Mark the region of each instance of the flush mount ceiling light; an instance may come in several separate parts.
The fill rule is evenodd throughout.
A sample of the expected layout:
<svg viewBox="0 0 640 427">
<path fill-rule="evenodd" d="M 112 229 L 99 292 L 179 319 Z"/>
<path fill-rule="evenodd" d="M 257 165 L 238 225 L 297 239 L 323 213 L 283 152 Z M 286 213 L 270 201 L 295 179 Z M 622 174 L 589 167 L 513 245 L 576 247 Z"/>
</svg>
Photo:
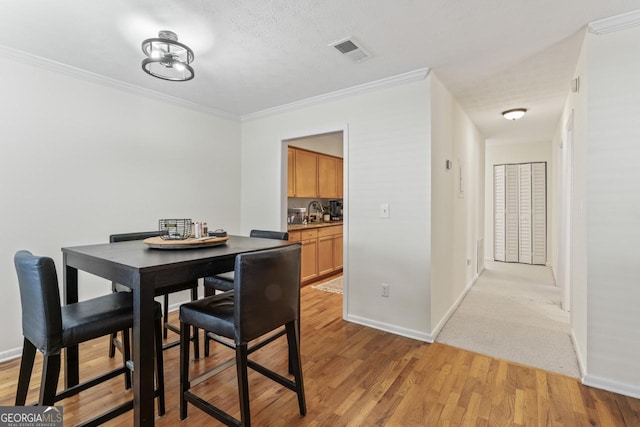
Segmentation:
<svg viewBox="0 0 640 427">
<path fill-rule="evenodd" d="M 501 113 L 505 119 L 510 120 L 516 120 L 521 118 L 526 114 L 527 110 L 524 108 L 516 108 L 518 109 L 513 109 L 505 111 Z"/>
<path fill-rule="evenodd" d="M 178 37 L 174 32 L 165 30 L 159 32 L 158 38 L 153 38 L 147 39 L 142 42 L 142 51 L 148 56 L 142 62 L 142 69 L 147 73 L 155 77 L 166 80 L 175 81 L 187 81 L 193 79 L 194 75 L 194 71 L 190 64 L 194 59 L 194 52 L 187 46 L 178 42 Z"/>
</svg>

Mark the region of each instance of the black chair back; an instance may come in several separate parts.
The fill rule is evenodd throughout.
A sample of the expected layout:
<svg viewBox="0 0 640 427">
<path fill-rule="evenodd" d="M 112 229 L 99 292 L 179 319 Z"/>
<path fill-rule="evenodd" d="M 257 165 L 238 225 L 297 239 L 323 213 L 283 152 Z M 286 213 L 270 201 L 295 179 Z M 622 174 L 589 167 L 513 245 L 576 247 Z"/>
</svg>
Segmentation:
<svg viewBox="0 0 640 427">
<path fill-rule="evenodd" d="M 29 251 L 23 250 L 17 252 L 14 257 L 14 262 L 18 278 L 22 311 L 22 322 L 23 336 L 29 340 L 32 344 L 46 356 L 60 354 L 62 346 L 62 322 L 60 298 L 56 269 L 52 258 L 35 256 Z"/>
<path fill-rule="evenodd" d="M 162 231 L 147 231 L 145 232 L 131 232 L 127 233 L 113 234 L 109 236 L 109 242 L 112 243 L 130 241 L 139 240 L 143 240 L 150 237 L 155 237 L 167 234 Z M 115 282 L 112 282 L 112 290 L 115 292 L 127 292 L 131 290 L 125 286 Z"/>
<path fill-rule="evenodd" d="M 154 237 L 161 236 L 168 233 L 161 231 L 148 231 L 146 232 L 133 232 L 129 233 L 113 234 L 109 236 L 109 242 L 111 243 L 127 241 L 139 240 L 143 240 L 150 237 Z"/>
<path fill-rule="evenodd" d="M 299 317 L 300 297 L 300 255 L 301 249 L 299 245 L 291 245 L 286 247 L 250 253 L 241 254 L 236 257 L 234 289 L 235 298 L 234 315 L 236 325 L 235 336 L 236 342 L 248 342 L 292 321 L 297 321 Z"/>
<path fill-rule="evenodd" d="M 277 240 L 288 240 L 288 232 L 275 231 L 261 230 L 250 230 L 250 237 L 263 238 L 267 238 Z"/>
</svg>

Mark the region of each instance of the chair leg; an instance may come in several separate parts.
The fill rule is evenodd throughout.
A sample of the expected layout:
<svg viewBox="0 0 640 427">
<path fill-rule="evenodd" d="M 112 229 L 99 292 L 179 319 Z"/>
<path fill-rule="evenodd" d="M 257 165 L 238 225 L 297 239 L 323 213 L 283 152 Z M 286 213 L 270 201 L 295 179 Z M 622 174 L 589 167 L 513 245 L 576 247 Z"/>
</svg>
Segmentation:
<svg viewBox="0 0 640 427">
<path fill-rule="evenodd" d="M 31 342 L 24 338 L 23 348 L 21 361 L 19 375 L 17 391 L 16 393 L 15 406 L 24 406 L 25 404 L 29 386 L 35 358 L 36 348 Z"/>
<path fill-rule="evenodd" d="M 239 396 L 241 419 L 241 425 L 243 426 L 250 427 L 251 423 L 250 416 L 249 393 L 248 382 L 248 369 L 247 364 L 248 352 L 246 343 L 236 344 L 236 364 Z"/>
<path fill-rule="evenodd" d="M 193 335 L 194 357 L 195 359 L 199 359 L 200 352 L 199 345 L 200 340 L 199 339 L 199 330 L 198 328 L 194 326 L 193 329 Z M 191 301 L 197 301 L 198 299 L 198 290 L 197 283 L 191 290 Z"/>
<path fill-rule="evenodd" d="M 108 354 L 109 358 L 113 358 L 115 355 L 115 351 L 116 347 L 115 344 L 115 340 L 117 340 L 117 333 L 113 333 L 110 337 L 109 344 L 109 350 Z"/>
<path fill-rule="evenodd" d="M 181 322 L 180 325 L 180 419 L 183 420 L 187 417 L 187 402 L 184 395 L 186 391 L 188 391 L 190 387 L 189 380 L 189 359 L 190 335 L 191 325 Z"/>
<path fill-rule="evenodd" d="M 211 339 L 207 337 L 207 333 L 208 332 L 204 331 L 204 357 L 208 357 L 210 353 L 210 343 Z M 204 296 L 205 298 L 211 296 L 215 294 L 215 290 L 209 287 L 205 286 L 204 289 Z"/>
<path fill-rule="evenodd" d="M 154 339 L 156 351 L 156 380 L 157 384 L 156 388 L 158 392 L 158 412 L 159 416 L 163 416 L 165 413 L 165 398 L 164 375 L 163 347 L 162 340 L 162 319 L 156 319 L 154 326 Z"/>
<path fill-rule="evenodd" d="M 123 362 L 125 366 L 129 360 L 131 360 L 130 340 L 130 336 L 129 329 L 122 330 L 122 347 L 123 353 L 122 351 Z M 130 390 L 132 382 L 131 379 L 131 372 L 128 368 L 124 374 L 125 385 L 125 389 Z"/>
<path fill-rule="evenodd" d="M 167 340 L 168 333 L 168 329 L 167 325 L 168 321 L 168 314 L 169 298 L 168 294 L 164 294 L 163 307 L 163 338 Z"/>
<path fill-rule="evenodd" d="M 288 323 L 286 326 L 287 338 L 289 345 L 290 364 L 292 365 L 296 388 L 296 392 L 298 397 L 300 413 L 302 416 L 306 415 L 306 401 L 304 391 L 303 379 L 300 354 L 300 350 L 298 328 L 298 321 Z"/>
<path fill-rule="evenodd" d="M 40 390 L 40 395 L 38 403 L 41 406 L 53 406 L 55 402 L 55 399 L 61 364 L 61 358 L 60 354 L 46 356 L 44 357 L 41 383 Z"/>
</svg>

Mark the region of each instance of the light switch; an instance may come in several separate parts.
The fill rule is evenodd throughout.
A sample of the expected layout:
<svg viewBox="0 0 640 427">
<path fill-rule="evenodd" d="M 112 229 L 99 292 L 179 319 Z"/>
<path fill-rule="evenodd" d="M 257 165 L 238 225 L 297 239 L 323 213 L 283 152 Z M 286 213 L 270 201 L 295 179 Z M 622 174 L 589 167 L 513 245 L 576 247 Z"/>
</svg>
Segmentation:
<svg viewBox="0 0 640 427">
<path fill-rule="evenodd" d="M 382 218 L 388 218 L 390 217 L 389 210 L 389 204 L 387 203 L 381 203 L 379 207 L 379 216 Z"/>
</svg>

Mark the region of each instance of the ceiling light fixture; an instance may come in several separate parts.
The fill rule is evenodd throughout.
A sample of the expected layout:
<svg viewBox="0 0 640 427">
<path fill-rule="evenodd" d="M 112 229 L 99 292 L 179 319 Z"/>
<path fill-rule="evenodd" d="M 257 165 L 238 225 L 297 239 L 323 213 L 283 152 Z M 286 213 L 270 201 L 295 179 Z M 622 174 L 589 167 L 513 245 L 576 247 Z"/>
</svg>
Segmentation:
<svg viewBox="0 0 640 427">
<path fill-rule="evenodd" d="M 513 109 L 505 111 L 501 113 L 505 119 L 510 120 L 516 120 L 521 118 L 526 114 L 527 110 L 528 109 L 522 108 L 516 108 L 518 109 Z"/>
<path fill-rule="evenodd" d="M 194 71 L 190 64 L 194 59 L 194 52 L 187 46 L 178 42 L 178 37 L 174 32 L 165 30 L 159 32 L 158 38 L 151 38 L 147 39 L 142 42 L 142 51 L 148 56 L 142 62 L 142 69 L 147 73 L 155 77 L 166 80 L 175 81 L 187 81 L 194 78 Z"/>
</svg>

